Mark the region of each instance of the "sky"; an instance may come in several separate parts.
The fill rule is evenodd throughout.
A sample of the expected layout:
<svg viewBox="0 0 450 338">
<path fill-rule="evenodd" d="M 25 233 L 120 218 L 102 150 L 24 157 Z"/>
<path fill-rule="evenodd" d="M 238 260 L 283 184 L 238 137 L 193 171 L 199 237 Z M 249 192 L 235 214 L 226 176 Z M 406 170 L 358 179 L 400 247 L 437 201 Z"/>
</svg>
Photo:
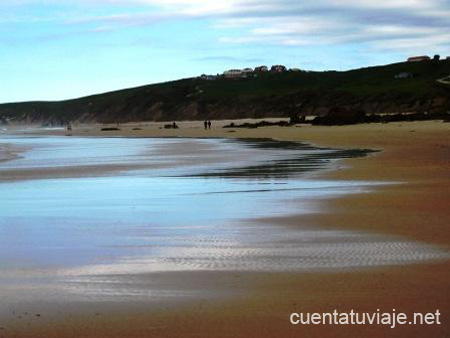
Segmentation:
<svg viewBox="0 0 450 338">
<path fill-rule="evenodd" d="M 443 58 L 450 54 L 450 0 L 206 0 L 0 0 L 0 103 L 36 100 L 61 100 L 119 89 L 207 74 L 221 73 L 226 69 L 278 64 L 309 70 L 344 70 L 404 61 L 408 56 L 440 54 Z"/>
</svg>

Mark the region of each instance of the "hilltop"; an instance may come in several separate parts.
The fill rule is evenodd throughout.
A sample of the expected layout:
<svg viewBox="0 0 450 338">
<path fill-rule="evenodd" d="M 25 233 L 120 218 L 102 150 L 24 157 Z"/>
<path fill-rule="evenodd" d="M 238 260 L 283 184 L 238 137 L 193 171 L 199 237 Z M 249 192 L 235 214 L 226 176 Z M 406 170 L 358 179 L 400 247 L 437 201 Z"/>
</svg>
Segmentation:
<svg viewBox="0 0 450 338">
<path fill-rule="evenodd" d="M 53 124 L 65 124 L 71 122 L 122 122 L 152 120 L 158 121 L 249 118 L 276 117 L 287 117 L 298 114 L 303 115 L 323 115 L 334 107 L 361 110 L 368 114 L 377 114 L 407 112 L 418 112 L 441 113 L 450 110 L 450 84 L 444 80 L 450 73 L 450 59 L 438 61 L 406 62 L 341 72 L 335 71 L 314 72 L 308 71 L 289 71 L 278 73 L 267 72 L 255 74 L 245 78 L 191 78 L 110 92 L 71 100 L 52 102 L 29 102 L 0 104 L 0 123 L 19 122 Z"/>
</svg>

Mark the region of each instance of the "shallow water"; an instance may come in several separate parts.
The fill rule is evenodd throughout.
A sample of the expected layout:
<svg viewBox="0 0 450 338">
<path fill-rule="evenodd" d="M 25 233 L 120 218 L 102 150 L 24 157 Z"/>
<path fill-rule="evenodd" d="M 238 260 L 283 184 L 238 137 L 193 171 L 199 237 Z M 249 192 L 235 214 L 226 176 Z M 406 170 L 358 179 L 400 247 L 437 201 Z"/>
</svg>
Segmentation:
<svg viewBox="0 0 450 338">
<path fill-rule="evenodd" d="M 321 149 L 298 143 L 261 140 L 185 139 L 145 139 L 50 137 L 26 138 L 9 136 L 1 138 L 0 142 L 28 150 L 20 154 L 20 158 L 0 163 L 0 290 L 32 290 L 47 287 L 90 297 L 125 294 L 143 295 L 130 287 L 117 287 L 117 276 L 135 274 L 175 271 L 311 271 L 414 263 L 446 257 L 446 253 L 434 247 L 388 237 L 347 231 L 335 231 L 313 228 L 306 224 L 300 224 L 295 228 L 256 222 L 258 218 L 323 212 L 319 200 L 345 194 L 369 191 L 374 183 L 363 182 L 318 180 L 313 177 L 317 170 L 335 168 L 338 159 L 365 155 L 368 151 Z"/>
</svg>

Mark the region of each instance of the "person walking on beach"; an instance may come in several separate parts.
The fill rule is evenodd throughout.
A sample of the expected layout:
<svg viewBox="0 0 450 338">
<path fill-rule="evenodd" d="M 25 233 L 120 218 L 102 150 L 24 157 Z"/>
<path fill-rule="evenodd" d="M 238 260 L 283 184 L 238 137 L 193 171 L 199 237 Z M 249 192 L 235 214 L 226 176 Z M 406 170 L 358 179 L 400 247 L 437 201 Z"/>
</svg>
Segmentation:
<svg viewBox="0 0 450 338">
<path fill-rule="evenodd" d="M 204 128 L 206 131 L 208 127 L 208 123 L 205 119 L 204 124 Z"/>
<path fill-rule="evenodd" d="M 209 120 L 207 124 L 208 124 L 208 128 L 211 129 L 211 124 L 212 124 L 210 120 Z"/>
</svg>

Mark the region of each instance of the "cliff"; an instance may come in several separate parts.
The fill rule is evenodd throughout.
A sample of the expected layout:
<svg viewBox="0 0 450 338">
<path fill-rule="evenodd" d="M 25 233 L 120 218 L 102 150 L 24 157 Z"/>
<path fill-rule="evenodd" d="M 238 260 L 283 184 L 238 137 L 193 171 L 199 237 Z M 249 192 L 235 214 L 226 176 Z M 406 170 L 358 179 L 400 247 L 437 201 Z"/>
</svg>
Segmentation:
<svg viewBox="0 0 450 338">
<path fill-rule="evenodd" d="M 350 109 L 363 111 L 367 114 L 414 112 L 442 113 L 450 110 L 450 85 L 438 80 L 450 75 L 450 59 L 438 61 L 408 62 L 341 72 L 334 71 L 320 72 L 287 72 L 278 74 L 262 73 L 248 78 L 204 80 L 200 78 L 192 78 L 122 90 L 70 100 L 54 102 L 29 102 L 0 104 L 0 123 L 21 122 L 51 124 L 65 124 L 71 122 L 121 122 L 151 120 L 162 121 L 247 118 L 278 117 L 287 117 L 298 114 L 303 115 L 323 115 L 333 107 L 343 107 Z M 409 75 L 405 77 L 397 76 L 403 73 Z"/>
</svg>

